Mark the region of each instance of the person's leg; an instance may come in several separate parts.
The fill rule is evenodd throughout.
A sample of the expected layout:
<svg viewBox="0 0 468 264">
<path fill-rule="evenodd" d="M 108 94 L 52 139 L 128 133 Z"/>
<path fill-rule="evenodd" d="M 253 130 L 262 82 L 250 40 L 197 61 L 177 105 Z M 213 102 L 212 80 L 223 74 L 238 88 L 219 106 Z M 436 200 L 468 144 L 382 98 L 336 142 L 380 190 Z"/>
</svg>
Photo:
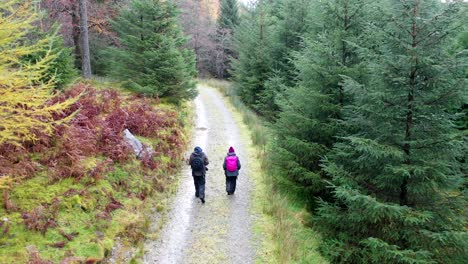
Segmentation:
<svg viewBox="0 0 468 264">
<path fill-rule="evenodd" d="M 229 177 L 226 176 L 226 191 L 229 195 L 230 191 L 230 182 Z"/>
<path fill-rule="evenodd" d="M 205 176 L 201 176 L 199 180 L 199 184 L 198 182 L 199 188 L 199 196 L 202 202 L 204 203 L 205 201 Z"/>
<path fill-rule="evenodd" d="M 229 176 L 231 177 L 227 177 L 227 180 L 228 184 L 227 189 L 228 195 L 232 195 L 234 193 L 235 187 L 235 178 L 237 177 Z"/>
<path fill-rule="evenodd" d="M 199 197 L 199 185 L 197 177 L 194 176 L 193 178 L 194 180 L 195 192 L 195 196 L 198 197 Z"/>
<path fill-rule="evenodd" d="M 230 186 L 231 184 L 231 194 L 235 194 L 234 193 L 236 189 L 237 176 L 233 177 L 231 177 L 232 179 Z"/>
</svg>

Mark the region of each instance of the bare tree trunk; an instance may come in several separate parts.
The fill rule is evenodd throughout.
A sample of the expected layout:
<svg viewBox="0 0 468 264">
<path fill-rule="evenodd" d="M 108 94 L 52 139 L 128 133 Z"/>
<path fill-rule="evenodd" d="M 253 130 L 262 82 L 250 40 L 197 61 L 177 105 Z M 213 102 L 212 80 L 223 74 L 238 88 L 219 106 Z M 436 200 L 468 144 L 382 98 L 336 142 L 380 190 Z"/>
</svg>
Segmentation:
<svg viewBox="0 0 468 264">
<path fill-rule="evenodd" d="M 74 50 L 75 60 L 75 68 L 80 69 L 82 65 L 82 61 L 80 37 L 80 31 L 81 31 L 79 26 L 80 22 L 79 15 L 79 9 L 78 7 L 74 5 L 71 13 L 72 25 L 73 25 L 72 34 Z"/>
<path fill-rule="evenodd" d="M 89 45 L 88 26 L 88 22 L 86 4 L 86 0 L 80 0 L 79 3 L 80 16 L 81 42 L 82 64 L 82 75 L 86 78 L 90 78 L 91 76 L 91 69 L 90 56 Z"/>
</svg>

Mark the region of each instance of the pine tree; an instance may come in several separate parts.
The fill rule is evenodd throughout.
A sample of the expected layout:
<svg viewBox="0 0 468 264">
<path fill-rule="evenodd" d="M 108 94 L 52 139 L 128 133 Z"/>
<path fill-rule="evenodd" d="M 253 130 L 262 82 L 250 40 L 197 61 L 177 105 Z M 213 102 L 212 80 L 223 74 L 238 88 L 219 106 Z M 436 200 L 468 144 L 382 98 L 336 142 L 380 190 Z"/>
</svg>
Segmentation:
<svg viewBox="0 0 468 264">
<path fill-rule="evenodd" d="M 264 84 L 268 79 L 271 72 L 273 63 L 270 55 L 272 40 L 271 16 L 269 14 L 268 3 L 264 1 L 259 1 L 254 9 L 248 10 L 246 15 L 242 19 L 241 23 L 234 36 L 234 44 L 235 50 L 238 54 L 238 58 L 233 60 L 232 69 L 233 79 L 237 87 L 238 94 L 244 103 L 250 107 L 255 109 L 256 103 L 258 102 L 261 93 L 264 89 Z"/>
<path fill-rule="evenodd" d="M 310 33 L 306 36 L 303 50 L 296 52 L 293 61 L 297 70 L 297 85 L 289 89 L 284 88 L 283 94 L 278 100 L 281 110 L 275 125 L 276 136 L 274 157 L 277 161 L 279 176 L 278 180 L 290 188 L 294 188 L 310 201 L 315 200 L 315 195 L 325 195 L 324 190 L 325 184 L 323 180 L 324 174 L 321 170 L 321 159 L 329 152 L 341 130 L 340 121 L 342 108 L 352 101 L 345 93 L 341 83 L 342 75 L 359 79 L 364 73 L 355 49 L 348 43 L 359 43 L 366 20 L 365 5 L 367 1 L 363 0 L 332 0 L 334 1 L 318 2 L 311 7 L 317 11 L 311 23 Z"/>
<path fill-rule="evenodd" d="M 44 57 L 48 52 L 52 59 L 49 64 L 47 70 L 39 81 L 48 83 L 46 82 L 52 81 L 54 85 L 55 89 L 61 90 L 71 83 L 73 79 L 77 77 L 78 72 L 74 67 L 74 57 L 72 54 L 72 49 L 65 46 L 63 39 L 60 35 L 57 34 L 59 26 L 55 25 L 48 30 L 54 33 L 38 31 L 29 33 L 28 40 L 34 43 L 41 39 L 47 38 L 50 39 L 50 49 L 43 49 L 33 53 L 21 57 L 21 61 L 26 64 L 30 63 L 34 63 Z"/>
<path fill-rule="evenodd" d="M 220 5 L 220 14 L 218 18 L 218 27 L 222 29 L 228 29 L 232 31 L 239 25 L 240 17 L 239 19 L 238 9 L 238 5 L 237 0 L 221 0 Z"/>
<path fill-rule="evenodd" d="M 273 64 L 269 79 L 264 83 L 264 89 L 259 95 L 259 99 L 256 106 L 260 114 L 268 120 L 274 122 L 280 109 L 276 101 L 277 94 L 283 92 L 286 87 L 293 87 L 296 83 L 296 69 L 292 59 L 293 54 L 301 50 L 304 36 L 309 31 L 310 21 L 310 16 L 313 10 L 313 1 L 305 0 L 275 0 L 270 8 L 270 13 L 273 21 L 272 30 L 272 38 L 269 53 Z"/>
<path fill-rule="evenodd" d="M 370 48 L 360 50 L 361 58 L 365 59 L 369 69 L 369 80 L 365 82 L 349 79 L 345 80 L 344 91 L 349 90 L 356 101 L 344 110 L 344 122 L 352 133 L 342 138 L 327 157 L 324 169 L 332 179 L 335 202 L 322 202 L 318 212 L 317 225 L 324 233 L 323 251 L 335 263 L 464 263 L 468 257 L 468 235 L 465 228 L 466 220 L 464 212 L 466 200 L 460 190 L 463 180 L 459 159 L 463 152 L 463 143 L 453 123 L 456 117 L 450 110 L 460 108 L 463 95 L 467 92 L 463 69 L 466 55 L 451 56 L 446 50 L 455 27 L 454 21 L 465 22 L 458 17 L 460 4 L 452 2 L 443 4 L 439 1 L 402 0 L 381 2 L 378 15 L 384 21 L 383 25 L 371 27 L 366 31 Z"/>
<path fill-rule="evenodd" d="M 236 28 L 239 24 L 240 19 L 238 13 L 238 5 L 237 0 L 222 0 L 220 3 L 220 14 L 218 18 L 217 25 L 216 34 L 214 38 L 216 45 L 215 57 L 214 60 L 216 75 L 219 78 L 225 78 L 230 77 L 229 72 L 231 68 L 230 63 L 230 59 L 237 56 L 233 48 L 233 43 L 232 39 Z"/>
<path fill-rule="evenodd" d="M 279 108 L 276 102 L 276 94 L 280 93 L 286 87 L 294 85 L 296 80 L 295 67 L 291 60 L 292 54 L 298 51 L 302 48 L 302 40 L 309 27 L 309 16 L 312 10 L 312 1 L 304 0 L 266 0 L 258 2 L 251 12 L 253 12 L 255 17 L 247 18 L 250 21 L 241 26 L 239 30 L 248 31 L 255 27 L 260 26 L 260 31 L 264 36 L 261 45 L 258 44 L 251 47 L 250 53 L 260 50 L 266 59 L 264 65 L 258 64 L 254 67 L 260 68 L 264 71 L 263 78 L 258 79 L 257 85 L 247 85 L 255 89 L 253 93 L 254 97 L 249 96 L 253 102 L 245 101 L 261 115 L 269 121 L 275 121 Z M 243 40 L 236 40 L 240 43 L 239 47 L 244 48 L 249 44 L 244 43 Z M 249 26 L 252 28 L 247 30 L 242 27 Z M 239 76 L 235 76 L 234 80 L 238 80 Z M 258 33 L 251 32 L 250 34 L 259 34 Z M 236 70 L 232 74 L 237 75 Z M 245 88 L 249 92 L 250 88 Z M 242 32 L 237 35 L 245 34 Z M 242 58 L 238 61 L 242 62 Z"/>
<path fill-rule="evenodd" d="M 274 37 L 272 51 L 272 57 L 275 62 L 274 67 L 280 77 L 286 80 L 286 86 L 292 86 L 295 84 L 296 69 L 291 59 L 294 53 L 300 51 L 303 47 L 303 37 L 309 32 L 311 24 L 311 17 L 310 17 L 314 10 L 314 5 L 316 2 L 308 0 L 279 0 L 276 6 L 276 10 L 272 10 L 272 16 L 274 16 L 276 20 L 274 31 Z"/>
<path fill-rule="evenodd" d="M 113 61 L 110 66 L 111 75 L 125 81 L 128 88 L 148 96 L 165 98 L 176 101 L 193 98 L 196 94 L 195 85 L 193 79 L 195 75 L 195 61 L 193 51 L 184 48 L 186 41 L 177 23 L 177 13 L 176 6 L 171 1 L 155 0 L 132 0 L 129 7 L 124 9 L 113 24 L 113 28 L 117 31 L 122 47 L 109 49 L 108 55 L 112 57 Z"/>
<path fill-rule="evenodd" d="M 53 115 L 67 108 L 76 100 L 69 100 L 62 103 L 53 104 L 48 102 L 53 96 L 54 76 L 47 76 L 52 63 L 57 59 L 58 54 L 52 51 L 55 35 L 48 35 L 32 43 L 27 37 L 34 34 L 33 24 L 37 22 L 38 15 L 33 10 L 31 1 L 8 0 L 0 2 L 0 124 L 0 145 L 5 143 L 18 145 L 23 142 L 36 140 L 37 136 L 33 131 L 41 131 L 47 133 L 53 133 L 54 125 L 68 121 L 71 117 L 64 120 L 55 120 Z M 28 61 L 23 58 L 31 55 L 44 54 L 35 60 Z"/>
</svg>

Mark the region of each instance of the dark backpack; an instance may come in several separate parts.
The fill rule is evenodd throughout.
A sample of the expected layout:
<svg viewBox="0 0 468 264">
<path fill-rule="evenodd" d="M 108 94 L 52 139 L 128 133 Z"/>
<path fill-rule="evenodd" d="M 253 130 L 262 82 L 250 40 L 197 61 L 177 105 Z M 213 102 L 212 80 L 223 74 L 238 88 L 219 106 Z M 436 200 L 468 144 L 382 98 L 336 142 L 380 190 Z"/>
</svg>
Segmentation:
<svg viewBox="0 0 468 264">
<path fill-rule="evenodd" d="M 193 158 L 191 163 L 191 167 L 194 172 L 200 172 L 204 173 L 205 166 L 204 168 L 204 163 L 201 157 L 196 156 L 196 157 Z"/>
</svg>

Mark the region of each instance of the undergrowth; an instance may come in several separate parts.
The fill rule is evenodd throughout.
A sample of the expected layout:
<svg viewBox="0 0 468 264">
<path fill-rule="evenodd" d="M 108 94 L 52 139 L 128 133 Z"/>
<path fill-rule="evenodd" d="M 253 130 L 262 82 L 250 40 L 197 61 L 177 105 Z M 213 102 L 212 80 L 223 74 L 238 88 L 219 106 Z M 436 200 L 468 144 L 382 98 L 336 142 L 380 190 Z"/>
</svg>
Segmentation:
<svg viewBox="0 0 468 264">
<path fill-rule="evenodd" d="M 256 229 L 260 229 L 259 232 L 266 234 L 264 241 L 264 247 L 257 260 L 258 263 L 328 263 L 320 254 L 318 250 L 320 237 L 311 224 L 311 214 L 306 210 L 306 206 L 298 199 L 285 190 L 281 190 L 274 181 L 272 174 L 275 172 L 268 169 L 268 152 L 272 151 L 269 146 L 269 142 L 271 135 L 265 123 L 242 103 L 231 84 L 225 81 L 210 79 L 200 81 L 207 85 L 218 89 L 222 94 L 228 98 L 231 103 L 242 116 L 242 120 L 250 130 L 249 134 L 254 145 L 253 152 L 256 152 L 256 158 L 261 162 L 257 169 L 255 166 L 252 170 L 253 174 L 261 175 L 261 177 L 253 177 L 256 182 L 255 201 L 267 218 L 258 223 Z"/>
<path fill-rule="evenodd" d="M 35 142 L 24 142 L 23 146 L 0 145 L 0 177 L 14 179 L 2 191 L 0 214 L 0 263 L 95 263 L 105 258 L 113 247 L 115 236 L 120 235 L 133 242 L 142 241 L 147 224 L 143 212 L 150 206 L 158 206 L 156 201 L 147 202 L 147 198 L 163 191 L 174 180 L 169 176 L 178 168 L 187 138 L 184 132 L 186 119 L 180 106 L 163 105 L 158 101 L 101 87 L 97 89 L 80 82 L 53 99 L 52 103 L 79 96 L 79 100 L 69 109 L 56 115 L 56 119 L 77 112 L 71 123 L 57 127 L 52 137 L 36 130 L 39 140 Z M 123 129 L 128 129 L 154 149 L 154 153 L 145 155 L 142 159 L 137 159 L 129 146 L 123 139 Z"/>
</svg>

